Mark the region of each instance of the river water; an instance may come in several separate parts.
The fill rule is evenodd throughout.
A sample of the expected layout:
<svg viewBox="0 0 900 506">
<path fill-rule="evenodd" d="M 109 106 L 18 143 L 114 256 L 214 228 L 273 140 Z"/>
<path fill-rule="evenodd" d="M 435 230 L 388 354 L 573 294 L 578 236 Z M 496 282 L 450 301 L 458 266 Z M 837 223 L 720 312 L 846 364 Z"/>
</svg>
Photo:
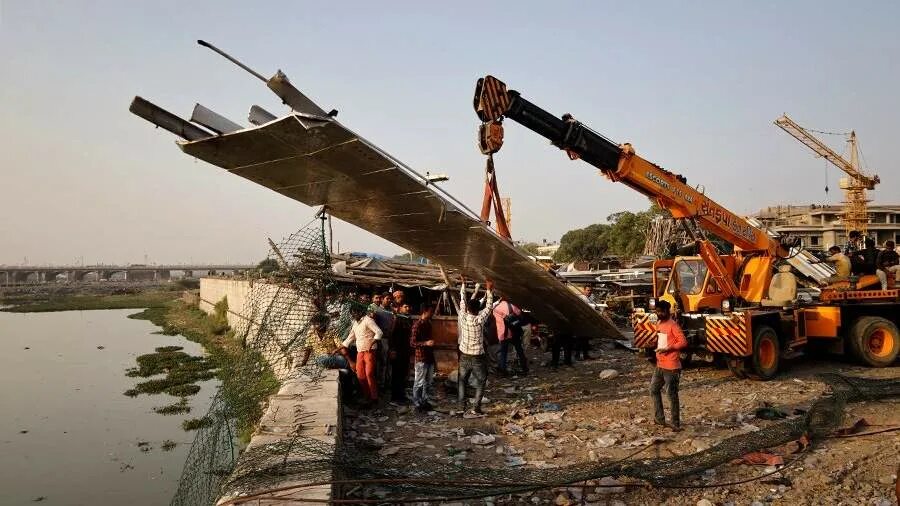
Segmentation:
<svg viewBox="0 0 900 506">
<path fill-rule="evenodd" d="M 201 383 L 201 393 L 189 398 L 191 414 L 167 416 L 154 413 L 151 408 L 173 403 L 179 399 L 165 394 L 128 397 L 122 393 L 144 379 L 125 377 L 125 369 L 135 366 L 135 357 L 166 345 L 181 345 L 188 354 L 202 354 L 202 347 L 181 337 L 152 334 L 160 329 L 147 321 L 126 318 L 136 310 L 105 310 L 22 314 L 0 312 L 0 505 L 46 504 L 51 505 L 124 504 L 130 506 L 167 504 L 174 494 L 194 433 L 181 430 L 182 420 L 205 415 L 216 386 L 216 380 Z M 171 452 L 160 449 L 166 439 L 178 443 Z M 148 442 L 151 449 L 143 452 L 137 443 Z"/>
</svg>

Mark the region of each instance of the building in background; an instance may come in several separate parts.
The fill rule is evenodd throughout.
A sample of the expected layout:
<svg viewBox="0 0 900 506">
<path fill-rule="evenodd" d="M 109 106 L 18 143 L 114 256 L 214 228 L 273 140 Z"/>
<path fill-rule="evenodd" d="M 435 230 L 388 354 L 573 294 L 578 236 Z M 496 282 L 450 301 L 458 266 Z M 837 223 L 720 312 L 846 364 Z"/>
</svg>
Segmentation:
<svg viewBox="0 0 900 506">
<path fill-rule="evenodd" d="M 813 205 L 783 205 L 768 207 L 758 212 L 754 217 L 768 228 L 783 234 L 789 234 L 801 238 L 804 247 L 811 250 L 824 250 L 833 245 L 842 245 L 848 242 L 841 218 L 842 206 L 836 205 Z M 868 233 L 881 247 L 888 239 L 900 243 L 900 205 L 869 205 L 868 210 L 869 218 Z"/>
</svg>

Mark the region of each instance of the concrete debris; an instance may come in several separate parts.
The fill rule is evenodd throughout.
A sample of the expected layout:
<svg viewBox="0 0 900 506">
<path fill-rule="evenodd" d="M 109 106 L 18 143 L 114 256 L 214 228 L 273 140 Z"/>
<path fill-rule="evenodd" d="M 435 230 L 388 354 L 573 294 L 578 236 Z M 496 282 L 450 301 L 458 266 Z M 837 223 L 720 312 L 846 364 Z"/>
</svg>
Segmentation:
<svg viewBox="0 0 900 506">
<path fill-rule="evenodd" d="M 383 448 L 377 453 L 382 456 L 388 456 L 393 455 L 399 452 L 400 448 L 401 447 L 395 446 L 391 447 Z"/>
<path fill-rule="evenodd" d="M 515 467 L 522 466 L 526 464 L 526 462 L 524 458 L 520 456 L 508 456 L 506 459 L 506 465 L 510 467 Z"/>
<path fill-rule="evenodd" d="M 505 433 L 512 434 L 520 434 L 524 433 L 524 429 L 520 425 L 512 423 L 508 423 L 502 427 Z"/>
<path fill-rule="evenodd" d="M 573 503 L 572 502 L 570 498 L 569 498 L 567 494 L 558 494 L 554 500 L 554 504 L 558 506 L 568 506 Z"/>
<path fill-rule="evenodd" d="M 600 372 L 599 378 L 603 380 L 610 379 L 617 377 L 619 374 L 617 370 L 613 369 L 606 369 Z"/>
<path fill-rule="evenodd" d="M 623 493 L 625 491 L 625 487 L 621 486 L 621 482 L 612 477 L 603 477 L 598 481 L 598 486 L 595 491 L 599 494 L 605 494 L 603 495 Z"/>
<path fill-rule="evenodd" d="M 564 412 L 542 412 L 533 415 L 533 420 L 535 424 L 539 424 L 559 422 L 563 419 Z"/>
<path fill-rule="evenodd" d="M 715 503 L 706 498 L 699 500 L 696 504 L 696 506 L 715 506 Z"/>
<path fill-rule="evenodd" d="M 607 434 L 600 437 L 595 440 L 594 443 L 597 447 L 604 448 L 608 448 L 614 446 L 618 442 L 618 438 L 611 434 Z"/>
<path fill-rule="evenodd" d="M 494 442 L 496 439 L 494 435 L 489 435 L 479 433 L 470 437 L 470 441 L 474 444 L 479 445 L 488 445 Z"/>
</svg>

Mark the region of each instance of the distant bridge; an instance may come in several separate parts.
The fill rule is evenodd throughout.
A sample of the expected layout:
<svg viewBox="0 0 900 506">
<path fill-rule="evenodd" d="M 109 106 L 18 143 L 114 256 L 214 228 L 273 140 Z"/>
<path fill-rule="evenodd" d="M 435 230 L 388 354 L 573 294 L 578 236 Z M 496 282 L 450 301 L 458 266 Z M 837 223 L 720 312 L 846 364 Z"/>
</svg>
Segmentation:
<svg viewBox="0 0 900 506">
<path fill-rule="evenodd" d="M 62 282 L 109 281 L 159 281 L 171 278 L 173 272 L 181 273 L 181 277 L 195 277 L 196 275 L 229 274 L 254 268 L 254 265 L 218 264 L 194 264 L 174 265 L 137 265 L 119 266 L 111 265 L 75 266 L 0 266 L 0 285 L 36 284 Z"/>
</svg>

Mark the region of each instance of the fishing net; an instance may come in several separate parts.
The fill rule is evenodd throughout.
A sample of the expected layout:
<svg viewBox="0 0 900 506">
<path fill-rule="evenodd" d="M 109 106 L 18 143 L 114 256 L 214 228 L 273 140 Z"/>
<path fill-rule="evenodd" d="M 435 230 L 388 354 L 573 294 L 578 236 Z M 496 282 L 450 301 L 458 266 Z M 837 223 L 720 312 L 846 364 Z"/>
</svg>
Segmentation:
<svg viewBox="0 0 900 506">
<path fill-rule="evenodd" d="M 273 442 L 251 447 L 238 457 L 235 444 L 258 423 L 266 398 L 285 382 L 302 378 L 311 389 L 324 372 L 312 363 L 302 368 L 299 363 L 308 344 L 310 329 L 324 322 L 329 336 L 345 335 L 350 324 L 349 311 L 354 302 L 352 288 L 334 283 L 322 225 L 314 222 L 271 248 L 272 272 L 252 284 L 241 314 L 246 316 L 233 337 L 243 343 L 242 351 L 232 364 L 222 367 L 222 385 L 191 448 L 173 505 L 210 505 L 226 492 L 233 504 L 267 502 L 305 488 L 322 487 L 333 490 L 333 498 L 349 497 L 384 503 L 416 500 L 435 502 L 536 491 L 610 476 L 629 478 L 651 485 L 667 485 L 760 449 L 777 447 L 805 437 L 814 442 L 842 424 L 845 404 L 900 395 L 900 379 L 861 379 L 826 373 L 818 378 L 830 387 L 804 415 L 777 422 L 757 431 L 733 436 L 705 450 L 671 458 L 636 458 L 614 461 L 586 462 L 558 468 L 481 468 L 423 455 L 414 462 L 400 455 L 385 455 L 363 441 L 358 441 L 300 436 L 279 437 Z"/>
</svg>

